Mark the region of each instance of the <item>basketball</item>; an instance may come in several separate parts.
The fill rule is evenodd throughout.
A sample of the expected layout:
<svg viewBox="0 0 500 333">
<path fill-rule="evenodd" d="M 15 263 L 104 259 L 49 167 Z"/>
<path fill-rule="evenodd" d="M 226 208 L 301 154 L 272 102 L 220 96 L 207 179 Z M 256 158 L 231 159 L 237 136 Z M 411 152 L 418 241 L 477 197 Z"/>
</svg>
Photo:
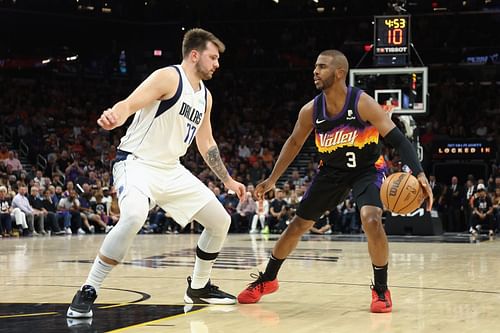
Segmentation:
<svg viewBox="0 0 500 333">
<path fill-rule="evenodd" d="M 398 214 L 407 214 L 413 212 L 421 206 L 425 198 L 424 193 L 417 178 L 409 173 L 401 172 L 392 174 L 386 178 L 381 187 L 380 192 L 380 196 L 385 209 Z"/>
</svg>

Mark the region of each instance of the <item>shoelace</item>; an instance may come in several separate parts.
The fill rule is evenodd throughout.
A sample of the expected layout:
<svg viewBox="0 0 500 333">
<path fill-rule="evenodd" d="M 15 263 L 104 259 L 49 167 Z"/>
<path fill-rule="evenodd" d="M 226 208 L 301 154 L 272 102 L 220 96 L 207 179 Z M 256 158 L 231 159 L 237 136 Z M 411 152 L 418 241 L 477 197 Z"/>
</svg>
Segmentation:
<svg viewBox="0 0 500 333">
<path fill-rule="evenodd" d="M 264 287 L 263 283 L 264 281 L 265 283 L 263 274 L 262 272 L 258 272 L 258 274 L 252 273 L 250 273 L 250 277 L 257 280 L 253 281 L 255 282 L 250 283 L 248 287 L 247 288 L 248 290 L 252 290 L 256 288 L 257 287 L 259 287 L 261 292 L 263 292 Z"/>
<path fill-rule="evenodd" d="M 376 291 L 378 298 L 382 301 L 386 301 L 385 296 L 385 292 L 387 289 L 387 287 L 384 289 L 383 290 L 375 288 L 375 286 L 372 281 L 372 283 L 370 287 L 371 289 Z"/>
<path fill-rule="evenodd" d="M 216 285 L 214 285 L 209 282 L 207 288 L 212 291 L 215 291 L 219 289 L 220 288 Z"/>
</svg>

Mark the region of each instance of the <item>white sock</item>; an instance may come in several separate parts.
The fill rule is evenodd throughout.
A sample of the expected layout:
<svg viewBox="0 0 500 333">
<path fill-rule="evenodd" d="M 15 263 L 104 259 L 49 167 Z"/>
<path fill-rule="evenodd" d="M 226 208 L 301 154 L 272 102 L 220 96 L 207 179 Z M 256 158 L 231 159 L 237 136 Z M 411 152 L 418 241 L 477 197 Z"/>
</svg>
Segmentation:
<svg viewBox="0 0 500 333">
<path fill-rule="evenodd" d="M 98 254 L 95 260 L 90 271 L 86 281 L 84 285 L 89 285 L 95 288 L 97 295 L 104 280 L 113 268 L 115 266 L 104 262 L 100 259 Z"/>
<path fill-rule="evenodd" d="M 196 256 L 194 268 L 191 285 L 191 288 L 196 289 L 200 289 L 204 287 L 209 280 L 213 264 L 214 264 L 215 260 L 205 260 L 201 259 L 197 256 Z"/>
</svg>

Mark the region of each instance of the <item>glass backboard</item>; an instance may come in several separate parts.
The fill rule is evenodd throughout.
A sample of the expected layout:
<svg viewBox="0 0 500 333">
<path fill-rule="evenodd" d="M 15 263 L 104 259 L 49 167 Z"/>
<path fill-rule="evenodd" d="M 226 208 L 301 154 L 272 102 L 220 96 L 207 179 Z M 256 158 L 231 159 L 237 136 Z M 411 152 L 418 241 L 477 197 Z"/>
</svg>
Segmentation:
<svg viewBox="0 0 500 333">
<path fill-rule="evenodd" d="M 350 85 L 360 88 L 370 95 L 382 106 L 390 106 L 394 114 L 425 114 L 429 111 L 427 110 L 428 88 L 428 74 L 427 67 L 408 67 L 406 68 L 386 68 L 350 69 Z"/>
</svg>

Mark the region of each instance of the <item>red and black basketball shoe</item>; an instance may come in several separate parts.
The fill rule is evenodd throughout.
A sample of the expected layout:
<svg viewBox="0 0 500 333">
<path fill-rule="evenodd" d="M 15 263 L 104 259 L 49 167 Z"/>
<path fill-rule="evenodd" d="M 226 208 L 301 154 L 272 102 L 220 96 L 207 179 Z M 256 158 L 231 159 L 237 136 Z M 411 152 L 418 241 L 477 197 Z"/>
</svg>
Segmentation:
<svg viewBox="0 0 500 333">
<path fill-rule="evenodd" d="M 372 295 L 372 300 L 370 309 L 372 313 L 387 313 L 392 311 L 392 305 L 391 294 L 389 290 L 386 286 L 381 288 L 382 287 L 376 287 L 372 285 L 371 287 Z"/>
<path fill-rule="evenodd" d="M 240 293 L 237 298 L 239 303 L 243 304 L 247 304 L 256 303 L 260 300 L 262 296 L 272 293 L 278 290 L 279 284 L 277 278 L 270 281 L 266 280 L 262 272 L 261 271 L 258 275 L 253 273 L 249 276 L 256 279 L 256 280 L 248 285 L 249 286 Z"/>
</svg>

